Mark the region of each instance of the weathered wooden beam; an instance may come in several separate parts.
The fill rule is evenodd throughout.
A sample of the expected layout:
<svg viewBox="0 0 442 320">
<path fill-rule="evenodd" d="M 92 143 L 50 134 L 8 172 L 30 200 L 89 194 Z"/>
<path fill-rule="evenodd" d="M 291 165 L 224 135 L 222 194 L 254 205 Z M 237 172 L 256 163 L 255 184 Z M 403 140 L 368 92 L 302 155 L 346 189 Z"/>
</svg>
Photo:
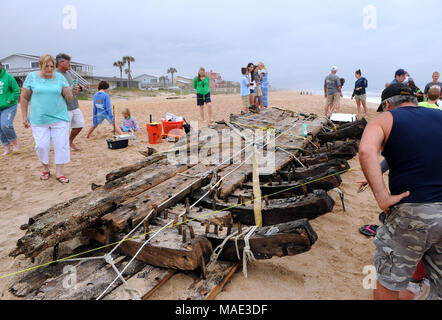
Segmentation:
<svg viewBox="0 0 442 320">
<path fill-rule="evenodd" d="M 214 300 L 237 270 L 241 264 L 240 262 L 221 261 L 217 261 L 211 269 L 207 271 L 206 279 L 201 278 L 193 283 L 186 291 L 185 296 L 187 297 L 186 300 Z"/>
<path fill-rule="evenodd" d="M 306 218 L 301 220 L 293 221 L 268 227 L 258 228 L 254 234 L 250 237 L 249 242 L 251 250 L 256 259 L 268 259 L 275 257 L 291 256 L 309 251 L 318 238 L 317 235 Z M 219 260 L 238 261 L 235 239 L 233 238 L 226 242 L 220 254 Z M 222 243 L 225 238 L 210 234 L 209 233 L 208 238 L 214 247 Z M 237 242 L 241 260 L 245 244 L 244 239 L 239 239 Z"/>
<path fill-rule="evenodd" d="M 340 140 L 344 140 L 348 138 L 355 139 L 361 139 L 364 130 L 367 123 L 364 117 L 363 119 L 355 121 L 355 122 L 339 126 L 336 131 L 332 132 L 320 133 L 318 134 L 318 138 L 321 143 L 332 141 Z"/>
<path fill-rule="evenodd" d="M 176 269 L 168 269 L 155 267 L 150 265 L 146 265 L 143 269 L 134 275 L 130 278 L 126 280 L 130 288 L 138 290 L 140 292 L 142 300 L 146 300 L 150 298 L 158 289 L 170 279 L 177 271 Z M 103 300 L 130 300 L 134 298 L 126 289 L 124 285 L 122 285 L 117 288 L 105 296 Z"/>
<path fill-rule="evenodd" d="M 171 165 L 166 162 L 159 161 L 153 164 L 153 167 L 147 167 L 139 171 L 113 181 L 114 187 L 111 188 L 101 187 L 83 196 L 58 204 L 43 212 L 29 219 L 28 229 L 25 235 L 17 241 L 17 246 L 10 254 L 10 256 L 17 256 L 23 254 L 27 257 L 35 257 L 48 248 L 52 247 L 56 244 L 73 238 L 80 232 L 94 225 L 99 222 L 101 217 L 108 213 L 113 211 L 122 203 L 130 199 L 187 169 L 187 165 Z M 115 188 L 117 183 L 119 188 Z"/>
<path fill-rule="evenodd" d="M 327 192 L 323 190 L 316 190 L 306 196 L 293 196 L 283 199 L 275 199 L 269 200 L 269 204 L 262 209 L 263 225 L 266 226 L 307 218 L 308 219 L 314 219 L 333 210 L 334 204 L 334 200 L 328 196 Z M 236 197 L 229 197 L 227 201 L 218 200 L 216 204 L 218 210 L 227 210 L 231 212 L 234 220 L 247 225 L 254 225 L 254 217 L 253 204 L 250 202 L 243 206 L 238 206 Z M 200 205 L 210 209 L 211 203 L 205 197 L 200 203 Z M 200 194 L 194 194 L 196 198 Z"/>
<path fill-rule="evenodd" d="M 177 175 L 140 194 L 119 208 L 103 216 L 101 219 L 112 226 L 113 232 L 120 232 L 127 231 L 134 227 L 146 217 L 155 206 L 159 212 L 173 205 L 187 196 L 195 190 L 201 187 L 205 179 L 196 175 L 209 171 L 211 167 L 203 164 L 199 164 L 182 173 L 184 175 Z"/>
<path fill-rule="evenodd" d="M 201 231 L 192 239 L 186 239 L 185 243 L 182 242 L 182 235 L 179 235 L 178 230 L 172 227 L 163 228 L 160 233 L 147 244 L 143 248 L 135 259 L 154 266 L 165 268 L 171 268 L 190 271 L 198 269 L 201 265 L 201 259 L 208 263 L 213 250 L 211 244 Z M 138 250 L 143 246 L 145 240 L 139 237 L 135 238 L 141 233 L 135 233 L 132 239 L 122 242 L 117 250 L 122 254 L 133 257 Z M 157 224 L 160 219 L 156 218 L 151 225 L 154 232 L 161 229 L 164 223 Z M 201 228 L 200 223 L 188 222 L 195 228 Z"/>
</svg>

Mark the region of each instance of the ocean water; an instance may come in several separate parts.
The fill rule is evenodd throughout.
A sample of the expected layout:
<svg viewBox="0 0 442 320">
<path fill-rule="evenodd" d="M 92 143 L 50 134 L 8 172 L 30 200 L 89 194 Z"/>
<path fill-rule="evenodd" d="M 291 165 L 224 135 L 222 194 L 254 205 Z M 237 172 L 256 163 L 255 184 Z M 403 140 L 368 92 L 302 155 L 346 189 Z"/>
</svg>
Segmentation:
<svg viewBox="0 0 442 320">
<path fill-rule="evenodd" d="M 381 102 L 381 92 L 379 92 L 367 91 L 366 96 L 367 94 L 367 102 L 372 103 L 380 104 Z M 345 99 L 346 99 L 350 100 L 352 95 L 353 91 L 343 91 L 344 100 Z M 313 90 L 312 91 L 308 91 L 316 95 L 324 95 L 324 93 L 323 91 Z"/>
</svg>

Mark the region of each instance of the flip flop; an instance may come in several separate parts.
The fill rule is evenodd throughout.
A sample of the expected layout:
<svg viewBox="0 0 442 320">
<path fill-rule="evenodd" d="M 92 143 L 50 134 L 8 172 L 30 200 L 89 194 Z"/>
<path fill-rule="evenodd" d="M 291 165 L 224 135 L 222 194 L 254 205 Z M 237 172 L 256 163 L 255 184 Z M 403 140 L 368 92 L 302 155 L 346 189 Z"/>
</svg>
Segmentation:
<svg viewBox="0 0 442 320">
<path fill-rule="evenodd" d="M 65 184 L 69 183 L 69 179 L 64 176 L 59 176 L 61 177 L 57 177 L 56 180 L 63 184 Z"/>
<path fill-rule="evenodd" d="M 365 225 L 360 228 L 359 230 L 361 234 L 368 236 L 376 236 L 377 230 L 379 227 L 378 225 L 370 224 L 369 225 Z"/>
<path fill-rule="evenodd" d="M 45 181 L 47 181 L 48 180 L 50 176 L 50 172 L 49 171 L 47 172 L 43 172 L 40 177 L 40 180 Z"/>
</svg>

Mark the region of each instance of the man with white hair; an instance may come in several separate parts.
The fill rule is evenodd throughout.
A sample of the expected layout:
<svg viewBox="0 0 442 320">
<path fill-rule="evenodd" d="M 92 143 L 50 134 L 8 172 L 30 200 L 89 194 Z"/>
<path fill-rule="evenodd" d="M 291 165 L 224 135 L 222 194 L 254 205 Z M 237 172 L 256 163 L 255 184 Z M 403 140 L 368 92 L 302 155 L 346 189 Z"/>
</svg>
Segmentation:
<svg viewBox="0 0 442 320">
<path fill-rule="evenodd" d="M 324 85 L 324 95 L 326 99 L 325 114 L 327 118 L 329 115 L 329 111 L 333 111 L 333 105 L 337 106 L 336 107 L 336 111 L 339 112 L 340 106 L 340 97 L 344 97 L 341 90 L 342 87 L 340 78 L 336 74 L 339 69 L 335 65 L 331 69 L 331 73 L 325 78 Z"/>
</svg>

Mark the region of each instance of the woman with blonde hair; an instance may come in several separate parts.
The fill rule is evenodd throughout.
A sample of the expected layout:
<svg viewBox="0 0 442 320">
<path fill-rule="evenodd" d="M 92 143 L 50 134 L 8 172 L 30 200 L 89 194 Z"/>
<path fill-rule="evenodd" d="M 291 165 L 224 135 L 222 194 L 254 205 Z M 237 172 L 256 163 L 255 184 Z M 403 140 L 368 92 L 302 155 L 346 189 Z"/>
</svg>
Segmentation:
<svg viewBox="0 0 442 320">
<path fill-rule="evenodd" d="M 266 67 L 263 62 L 259 62 L 258 65 L 259 72 L 260 82 L 262 97 L 262 101 L 263 107 L 267 108 L 268 106 L 268 85 L 269 87 L 268 80 L 268 71 Z"/>
<path fill-rule="evenodd" d="M 78 92 L 78 88 L 71 89 L 63 75 L 55 72 L 55 59 L 49 54 L 40 56 L 39 63 L 40 70 L 29 73 L 24 83 L 21 98 L 21 108 L 23 120 L 23 124 L 25 128 L 31 127 L 35 143 L 35 147 L 37 155 L 43 166 L 43 172 L 39 178 L 44 181 L 48 180 L 50 176 L 49 163 L 49 155 L 52 141 L 54 148 L 56 171 L 56 179 L 61 183 L 69 183 L 69 180 L 63 175 L 64 165 L 70 162 L 69 123 L 70 119 L 68 114 L 66 101 L 73 101 L 74 97 Z M 28 105 L 30 110 L 28 115 Z"/>
<path fill-rule="evenodd" d="M 209 117 L 210 124 L 214 123 L 212 115 L 212 108 L 210 94 L 210 78 L 205 74 L 205 69 L 201 67 L 199 70 L 198 75 L 194 78 L 193 85 L 196 90 L 197 98 L 197 104 L 200 108 L 200 113 L 202 121 L 205 121 L 204 112 L 204 104 L 207 104 L 207 108 Z"/>
</svg>

